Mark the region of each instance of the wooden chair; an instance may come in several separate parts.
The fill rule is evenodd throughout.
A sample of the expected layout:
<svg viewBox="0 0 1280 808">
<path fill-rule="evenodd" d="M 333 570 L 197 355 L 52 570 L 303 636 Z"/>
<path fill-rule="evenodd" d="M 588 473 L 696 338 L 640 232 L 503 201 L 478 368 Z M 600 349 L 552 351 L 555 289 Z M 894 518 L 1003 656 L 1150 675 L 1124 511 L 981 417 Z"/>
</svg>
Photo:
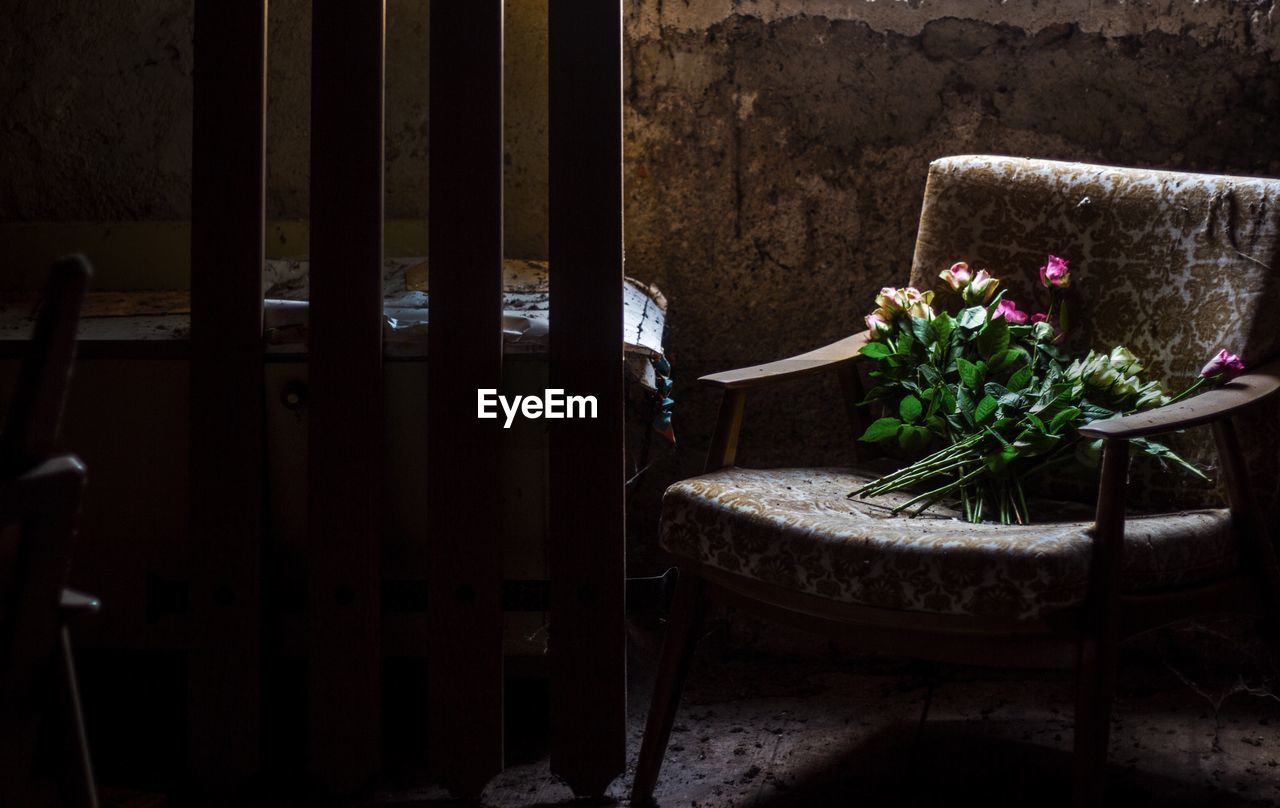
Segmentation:
<svg viewBox="0 0 1280 808">
<path fill-rule="evenodd" d="M 5 572 L 13 587 L 0 615 L 0 774 L 0 805 L 40 805 L 36 779 L 37 753 L 44 716 L 57 716 L 56 730 L 69 755 L 57 776 L 66 804 L 98 805 L 78 695 L 67 624 L 73 616 L 99 609 L 95 598 L 64 589 L 85 473 L 84 465 L 74 455 L 54 454 L 61 416 L 72 368 L 79 314 L 91 272 L 86 261 L 77 255 L 54 263 L 0 441 L 0 526 L 17 528 L 17 541 L 12 554 L 13 568 Z"/>
<path fill-rule="evenodd" d="M 1223 347 L 1242 353 L 1251 371 L 1224 386 L 1169 406 L 1090 425 L 1084 434 L 1105 441 L 1092 522 L 1064 510 L 1030 526 L 971 525 L 938 508 L 916 519 L 890 516 L 882 501 L 847 500 L 846 494 L 878 474 L 866 468 L 749 470 L 733 466 L 746 395 L 755 388 L 822 373 L 837 374 L 857 431 L 863 394 L 857 364 L 865 332 L 790 359 L 704 377 L 724 393 L 704 475 L 672 485 L 664 496 L 659 539 L 682 570 L 633 786 L 636 804 L 651 799 L 706 606 L 711 599 L 787 624 L 851 640 L 867 649 L 945 662 L 1075 668 L 1077 679 L 1073 772 L 1074 802 L 1080 806 L 1101 804 L 1119 640 L 1207 610 L 1257 609 L 1274 624 L 1280 616 L 1280 573 L 1268 531 L 1275 512 L 1280 446 L 1275 394 L 1280 385 L 1280 331 L 1273 327 L 1280 300 L 1280 181 L 1138 170 L 997 157 L 942 158 L 930 167 L 911 276 L 913 286 L 937 289 L 937 274 L 959 259 L 1004 278 L 1011 297 L 1028 302 L 1036 296 L 1036 270 L 1048 252 L 1073 259 L 1074 346 L 1126 345 L 1144 359 L 1151 374 L 1178 390 L 1195 378 L 1201 364 Z M 1128 440 L 1178 430 L 1179 451 L 1212 466 L 1226 495 L 1191 478 L 1129 461 Z M 1163 506 L 1157 515 L 1126 515 L 1126 505 Z"/>
</svg>

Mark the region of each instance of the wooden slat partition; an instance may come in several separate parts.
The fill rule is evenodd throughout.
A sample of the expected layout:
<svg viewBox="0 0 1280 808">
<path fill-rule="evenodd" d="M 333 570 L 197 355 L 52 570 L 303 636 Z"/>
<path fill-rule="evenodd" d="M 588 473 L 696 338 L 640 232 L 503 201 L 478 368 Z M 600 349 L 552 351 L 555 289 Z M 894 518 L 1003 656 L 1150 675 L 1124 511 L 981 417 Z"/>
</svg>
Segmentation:
<svg viewBox="0 0 1280 808">
<path fill-rule="evenodd" d="M 432 626 L 428 665 L 430 764 L 435 777 L 459 797 L 475 797 L 503 765 L 503 576 L 501 526 L 496 493 L 500 468 L 500 422 L 476 418 L 477 389 L 501 388 L 502 360 L 503 158 L 503 4 L 501 0 L 449 0 L 431 5 L 429 254 L 430 314 L 427 499 L 430 549 L 429 612 Z"/>
<path fill-rule="evenodd" d="M 197 576 L 193 582 L 192 605 L 200 640 L 190 659 L 190 760 L 193 772 L 202 782 L 231 786 L 258 770 L 261 759 L 261 557 L 263 536 L 264 438 L 261 281 L 264 246 L 266 0 L 197 0 L 195 7 L 195 55 L 191 262 L 192 274 L 190 456 L 191 532 Z"/>
<path fill-rule="evenodd" d="M 380 527 L 383 421 L 382 372 L 383 84 L 385 29 L 385 0 L 315 0 L 313 7 L 312 73 L 309 370 L 308 634 L 309 762 L 315 779 L 333 792 L 348 793 L 365 782 L 379 769 L 381 737 L 380 656 Z"/>
<path fill-rule="evenodd" d="M 549 26 L 550 130 L 550 349 L 552 386 L 570 394 L 596 396 L 599 418 L 550 422 L 549 558 L 551 570 L 551 768 L 580 796 L 600 796 L 625 767 L 624 512 L 622 286 L 622 13 L 620 0 L 551 0 Z"/>
</svg>

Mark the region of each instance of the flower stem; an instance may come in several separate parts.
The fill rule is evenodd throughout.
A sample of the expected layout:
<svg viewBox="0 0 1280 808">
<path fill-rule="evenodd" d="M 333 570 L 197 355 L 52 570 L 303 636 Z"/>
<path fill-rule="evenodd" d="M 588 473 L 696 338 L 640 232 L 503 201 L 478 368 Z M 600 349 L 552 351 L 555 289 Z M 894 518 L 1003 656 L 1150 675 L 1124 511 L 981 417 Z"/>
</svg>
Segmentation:
<svg viewBox="0 0 1280 808">
<path fill-rule="evenodd" d="M 953 490 L 982 472 L 985 467 L 979 466 L 978 468 L 942 486 L 919 495 L 904 503 L 892 509 L 892 513 L 896 514 L 911 507 L 917 503 L 936 495 L 943 495 Z"/>
<path fill-rule="evenodd" d="M 1194 383 L 1184 390 L 1171 398 L 1164 406 L 1175 403 L 1184 399 L 1201 388 L 1209 380 L 1205 377 L 1200 375 Z"/>
</svg>

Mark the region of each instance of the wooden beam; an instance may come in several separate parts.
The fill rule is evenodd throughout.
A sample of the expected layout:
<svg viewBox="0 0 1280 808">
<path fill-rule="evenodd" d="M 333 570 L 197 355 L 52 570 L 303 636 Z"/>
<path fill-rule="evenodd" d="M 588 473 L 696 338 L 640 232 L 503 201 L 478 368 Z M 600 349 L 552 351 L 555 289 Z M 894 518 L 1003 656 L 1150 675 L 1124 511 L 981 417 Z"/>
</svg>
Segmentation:
<svg viewBox="0 0 1280 808">
<path fill-rule="evenodd" d="M 380 522 L 383 424 L 382 367 L 383 86 L 385 30 L 385 0 L 314 0 L 312 23 L 311 211 L 309 349 L 310 420 L 309 427 L 308 571 L 310 764 L 313 776 L 333 793 L 349 793 L 369 780 L 379 769 L 381 736 L 380 593 Z"/>
<path fill-rule="evenodd" d="M 551 0 L 549 15 L 550 145 L 550 383 L 571 395 L 596 396 L 598 418 L 550 422 L 549 558 L 551 571 L 551 767 L 579 796 L 600 796 L 625 767 L 624 512 L 622 286 L 623 240 L 622 199 L 622 13 L 620 0 Z"/>
<path fill-rule="evenodd" d="M 195 7 L 195 55 L 191 259 L 192 274 L 190 455 L 191 537 L 197 577 L 193 584 L 192 603 L 200 640 L 190 660 L 190 765 L 202 782 L 235 785 L 258 769 L 261 761 L 261 559 L 263 535 L 263 397 L 261 276 L 264 250 L 266 0 L 231 3 L 214 0 L 198 0 Z"/>
<path fill-rule="evenodd" d="M 432 621 L 428 671 L 431 770 L 458 797 L 475 798 L 503 765 L 503 583 L 502 528 L 496 493 L 500 469 L 500 422 L 476 418 L 477 389 L 500 389 L 502 376 L 503 142 L 503 0 L 433 2 L 431 10 L 429 251 L 430 315 L 427 496 L 430 551 L 429 613 Z"/>
</svg>

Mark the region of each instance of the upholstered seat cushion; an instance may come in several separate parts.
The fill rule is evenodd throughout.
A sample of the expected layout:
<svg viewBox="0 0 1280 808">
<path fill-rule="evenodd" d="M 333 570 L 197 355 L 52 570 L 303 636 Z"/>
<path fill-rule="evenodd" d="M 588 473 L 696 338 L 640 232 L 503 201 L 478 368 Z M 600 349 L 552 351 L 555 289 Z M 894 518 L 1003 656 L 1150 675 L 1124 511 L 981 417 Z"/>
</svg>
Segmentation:
<svg viewBox="0 0 1280 808">
<path fill-rule="evenodd" d="M 1030 620 L 1084 601 L 1091 558 L 1091 521 L 1088 508 L 1064 503 L 1031 503 L 1037 523 L 1027 526 L 966 523 L 956 512 L 936 505 L 920 517 L 893 516 L 889 509 L 910 497 L 903 493 L 863 500 L 846 498 L 848 493 L 878 475 L 866 469 L 727 469 L 675 483 L 664 494 L 660 540 L 667 551 L 733 574 L 844 602 L 885 608 Z M 1229 512 L 1222 508 L 1133 517 L 1127 521 L 1121 584 L 1126 591 L 1139 591 L 1214 579 L 1231 573 L 1236 564 Z"/>
</svg>

